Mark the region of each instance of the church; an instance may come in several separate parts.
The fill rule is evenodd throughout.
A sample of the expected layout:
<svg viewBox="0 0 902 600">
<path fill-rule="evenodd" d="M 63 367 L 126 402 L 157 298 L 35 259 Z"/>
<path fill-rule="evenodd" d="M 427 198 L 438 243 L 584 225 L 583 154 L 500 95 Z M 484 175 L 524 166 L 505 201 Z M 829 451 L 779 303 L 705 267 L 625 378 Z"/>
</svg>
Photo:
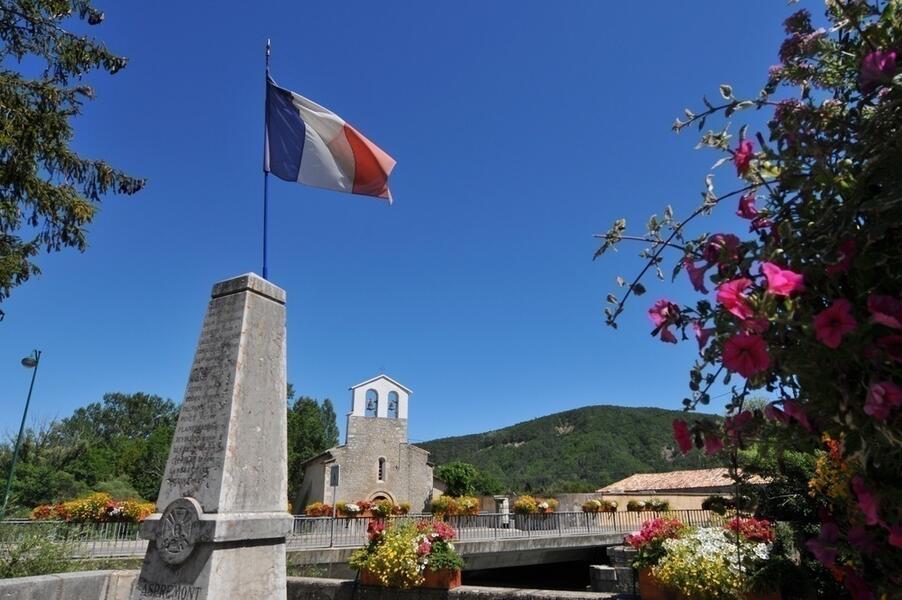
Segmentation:
<svg viewBox="0 0 902 600">
<path fill-rule="evenodd" d="M 382 374 L 351 387 L 351 410 L 347 418 L 345 444 L 330 449 L 304 462 L 304 478 L 297 496 L 296 510 L 300 512 L 307 505 L 314 502 L 326 503 L 389 500 L 396 504 L 410 503 L 412 512 L 428 511 L 433 495 L 433 466 L 429 461 L 429 452 L 408 443 L 408 405 L 412 391 L 386 375 Z M 339 484 L 333 491 L 329 476 L 337 464 Z"/>
</svg>

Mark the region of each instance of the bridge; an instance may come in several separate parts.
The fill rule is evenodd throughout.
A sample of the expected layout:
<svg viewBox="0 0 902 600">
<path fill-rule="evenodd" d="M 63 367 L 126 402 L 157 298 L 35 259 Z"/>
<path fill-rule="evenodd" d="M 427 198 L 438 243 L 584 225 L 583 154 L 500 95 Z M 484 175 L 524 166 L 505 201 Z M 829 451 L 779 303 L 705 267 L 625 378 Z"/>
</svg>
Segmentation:
<svg viewBox="0 0 902 600">
<path fill-rule="evenodd" d="M 625 534 L 638 530 L 644 521 L 658 517 L 676 518 L 689 525 L 706 525 L 723 522 L 723 517 L 706 510 L 676 510 L 663 512 L 625 512 L 603 513 L 557 512 L 540 515 L 523 515 L 495 513 L 447 517 L 446 521 L 456 529 L 459 538 L 453 543 L 466 561 L 466 571 L 592 559 L 605 547 L 621 544 Z M 290 565 L 317 567 L 334 576 L 347 576 L 350 572 L 347 562 L 352 552 L 366 543 L 366 530 L 372 518 L 340 518 L 295 516 L 292 533 L 285 539 Z M 48 535 L 68 544 L 73 558 L 120 558 L 143 557 L 148 543 L 138 535 L 139 525 L 130 523 L 78 524 L 74 523 L 6 520 L 0 523 L 0 539 L 9 542 L 30 534 Z M 433 519 L 430 514 L 388 517 L 387 521 Z"/>
</svg>

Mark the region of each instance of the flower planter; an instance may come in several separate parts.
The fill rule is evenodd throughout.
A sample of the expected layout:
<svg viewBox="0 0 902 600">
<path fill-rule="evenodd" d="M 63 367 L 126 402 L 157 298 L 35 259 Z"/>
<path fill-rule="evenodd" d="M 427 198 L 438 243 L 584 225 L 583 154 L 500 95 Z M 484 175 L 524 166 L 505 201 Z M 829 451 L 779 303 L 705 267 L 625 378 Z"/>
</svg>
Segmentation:
<svg viewBox="0 0 902 600">
<path fill-rule="evenodd" d="M 421 587 L 433 589 L 443 589 L 447 590 L 461 586 L 461 570 L 440 569 L 435 571 L 428 568 L 424 572 L 424 576 L 425 580 Z"/>
<path fill-rule="evenodd" d="M 461 585 L 461 570 L 440 569 L 435 571 L 427 568 L 423 573 L 424 583 L 419 587 L 433 589 L 442 589 L 446 590 L 453 589 Z M 360 572 L 360 584 L 367 586 L 373 586 L 382 587 L 382 584 L 374 573 L 364 570 Z"/>
<path fill-rule="evenodd" d="M 652 574 L 650 568 L 639 569 L 639 591 L 641 600 L 692 600 L 683 595 L 662 585 Z M 747 593 L 741 596 L 741 600 L 782 600 L 781 592 L 777 590 L 778 591 Z"/>
</svg>

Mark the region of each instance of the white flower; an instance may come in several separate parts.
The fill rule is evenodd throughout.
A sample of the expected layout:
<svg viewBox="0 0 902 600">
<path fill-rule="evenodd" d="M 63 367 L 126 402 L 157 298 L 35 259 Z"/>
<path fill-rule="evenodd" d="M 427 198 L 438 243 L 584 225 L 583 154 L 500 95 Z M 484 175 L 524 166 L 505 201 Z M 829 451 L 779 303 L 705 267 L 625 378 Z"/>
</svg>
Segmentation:
<svg viewBox="0 0 902 600">
<path fill-rule="evenodd" d="M 360 511 L 360 507 L 356 504 L 347 504 L 344 509 L 348 512 L 358 512 Z"/>
<path fill-rule="evenodd" d="M 538 504 L 538 508 L 543 509 L 543 510 L 548 508 L 549 506 L 547 502 L 543 502 Z"/>
</svg>

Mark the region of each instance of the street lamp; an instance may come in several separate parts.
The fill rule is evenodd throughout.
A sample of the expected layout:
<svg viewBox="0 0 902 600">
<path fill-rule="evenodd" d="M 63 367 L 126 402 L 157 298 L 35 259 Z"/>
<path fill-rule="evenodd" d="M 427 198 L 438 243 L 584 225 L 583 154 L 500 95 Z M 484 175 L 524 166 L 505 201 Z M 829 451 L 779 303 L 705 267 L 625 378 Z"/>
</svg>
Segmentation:
<svg viewBox="0 0 902 600">
<path fill-rule="evenodd" d="M 6 485 L 2 508 L 0 508 L 0 519 L 4 518 L 9 497 L 16 464 L 18 456 L 33 388 L 41 355 L 41 351 L 35 349 L 32 354 L 22 359 L 21 364 L 27 368 L 33 369 L 31 381 L 20 427 L 17 439 Z"/>
</svg>

